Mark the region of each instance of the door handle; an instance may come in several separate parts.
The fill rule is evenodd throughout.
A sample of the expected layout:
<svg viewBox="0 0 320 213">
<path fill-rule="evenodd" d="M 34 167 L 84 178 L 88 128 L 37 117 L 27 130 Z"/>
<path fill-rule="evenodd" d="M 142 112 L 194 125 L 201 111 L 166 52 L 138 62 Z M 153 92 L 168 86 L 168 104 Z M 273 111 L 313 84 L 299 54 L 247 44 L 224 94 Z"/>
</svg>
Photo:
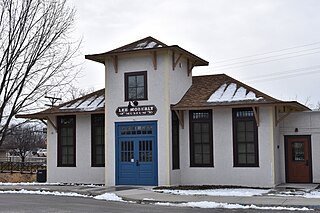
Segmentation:
<svg viewBox="0 0 320 213">
<path fill-rule="evenodd" d="M 306 160 L 306 166 L 309 166 L 309 162 L 310 161 Z"/>
<path fill-rule="evenodd" d="M 139 166 L 139 162 L 140 161 L 136 160 L 136 166 Z"/>
</svg>

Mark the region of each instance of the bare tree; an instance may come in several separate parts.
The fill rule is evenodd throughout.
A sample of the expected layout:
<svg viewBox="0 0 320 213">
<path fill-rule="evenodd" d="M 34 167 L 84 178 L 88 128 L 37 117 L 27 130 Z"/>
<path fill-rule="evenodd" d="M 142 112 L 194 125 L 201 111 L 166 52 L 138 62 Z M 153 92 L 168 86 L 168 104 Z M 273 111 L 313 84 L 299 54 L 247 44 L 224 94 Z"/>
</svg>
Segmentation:
<svg viewBox="0 0 320 213">
<path fill-rule="evenodd" d="M 67 93 L 66 97 L 65 95 L 66 101 L 71 100 L 73 100 L 80 97 L 84 96 L 93 92 L 94 92 L 94 88 L 92 87 L 91 87 L 87 89 L 80 88 L 75 86 L 71 86 L 67 92 Z"/>
<path fill-rule="evenodd" d="M 45 145 L 46 138 L 46 134 L 40 129 L 35 126 L 32 126 L 28 124 L 29 125 L 15 125 L 10 127 L 10 131 L 8 131 L 7 136 L 3 143 L 4 147 L 14 150 L 16 154 L 20 157 L 22 162 L 24 162 L 27 155 L 27 154 L 31 153 L 32 150 L 39 147 L 44 147 Z"/>
<path fill-rule="evenodd" d="M 0 0 L 0 146 L 7 134 L 10 122 L 17 113 L 26 112 L 36 105 L 34 104 L 50 92 L 61 91 L 66 88 L 79 72 L 75 70 L 71 59 L 75 57 L 80 43 L 71 41 L 71 32 L 74 22 L 75 9 L 68 7 L 65 0 Z"/>
</svg>

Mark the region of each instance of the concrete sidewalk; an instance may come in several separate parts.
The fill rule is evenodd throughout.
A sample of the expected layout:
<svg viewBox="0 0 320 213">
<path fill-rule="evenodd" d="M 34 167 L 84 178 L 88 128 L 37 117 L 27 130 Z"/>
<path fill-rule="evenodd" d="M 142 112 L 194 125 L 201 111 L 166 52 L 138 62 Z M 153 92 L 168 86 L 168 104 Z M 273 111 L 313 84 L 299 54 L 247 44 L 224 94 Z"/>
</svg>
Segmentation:
<svg viewBox="0 0 320 213">
<path fill-rule="evenodd" d="M 266 195 L 248 197 L 230 196 L 210 196 L 196 195 L 177 195 L 154 192 L 151 187 L 127 186 L 106 187 L 102 186 L 80 185 L 51 185 L 14 185 L 10 186 L 0 185 L 0 191 L 15 190 L 22 190 L 20 189 L 31 190 L 69 192 L 73 192 L 86 195 L 94 196 L 106 193 L 114 193 L 126 201 L 133 201 L 139 203 L 154 203 L 158 202 L 167 203 L 176 203 L 199 202 L 204 201 L 222 203 L 246 205 L 266 206 L 269 207 L 273 206 L 292 207 L 305 207 L 320 210 L 320 198 L 306 198 L 299 196 L 283 196 L 274 194 L 272 195 L 264 194 Z M 290 189 L 278 187 L 274 191 L 282 192 Z"/>
<path fill-rule="evenodd" d="M 246 205 L 266 206 L 270 207 L 272 206 L 293 207 L 306 207 L 314 209 L 320 209 L 320 198 L 306 198 L 299 196 L 280 196 L 272 195 L 274 196 L 267 195 L 247 197 L 231 196 L 215 196 L 193 195 L 177 195 L 155 192 L 150 188 L 141 188 L 137 189 L 133 189 L 113 192 L 125 200 L 145 203 L 156 202 L 184 203 L 191 202 L 200 202 L 204 201 L 211 202 Z"/>
</svg>

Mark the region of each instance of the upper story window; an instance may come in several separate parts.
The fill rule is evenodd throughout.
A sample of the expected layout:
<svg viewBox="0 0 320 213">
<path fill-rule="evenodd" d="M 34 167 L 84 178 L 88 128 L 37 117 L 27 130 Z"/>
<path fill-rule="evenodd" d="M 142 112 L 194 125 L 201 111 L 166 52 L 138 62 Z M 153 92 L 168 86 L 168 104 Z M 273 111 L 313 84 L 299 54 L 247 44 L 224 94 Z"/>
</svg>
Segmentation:
<svg viewBox="0 0 320 213">
<path fill-rule="evenodd" d="M 125 101 L 143 100 L 147 100 L 147 72 L 145 71 L 141 71 L 143 72 L 137 72 L 125 73 Z"/>
</svg>

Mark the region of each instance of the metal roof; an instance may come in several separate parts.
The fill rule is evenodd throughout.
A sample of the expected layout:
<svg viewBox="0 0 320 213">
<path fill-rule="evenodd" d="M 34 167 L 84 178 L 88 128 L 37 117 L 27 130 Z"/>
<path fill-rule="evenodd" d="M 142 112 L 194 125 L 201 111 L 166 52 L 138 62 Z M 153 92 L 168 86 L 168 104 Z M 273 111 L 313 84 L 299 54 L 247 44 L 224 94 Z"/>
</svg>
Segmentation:
<svg viewBox="0 0 320 213">
<path fill-rule="evenodd" d="M 104 113 L 105 103 L 105 91 L 106 90 L 102 89 L 97 91 L 76 99 L 70 101 L 53 107 L 40 112 L 34 113 L 32 114 L 18 115 L 15 117 L 22 118 L 30 118 L 45 119 L 47 116 L 52 115 L 62 115 L 80 113 Z"/>
</svg>

